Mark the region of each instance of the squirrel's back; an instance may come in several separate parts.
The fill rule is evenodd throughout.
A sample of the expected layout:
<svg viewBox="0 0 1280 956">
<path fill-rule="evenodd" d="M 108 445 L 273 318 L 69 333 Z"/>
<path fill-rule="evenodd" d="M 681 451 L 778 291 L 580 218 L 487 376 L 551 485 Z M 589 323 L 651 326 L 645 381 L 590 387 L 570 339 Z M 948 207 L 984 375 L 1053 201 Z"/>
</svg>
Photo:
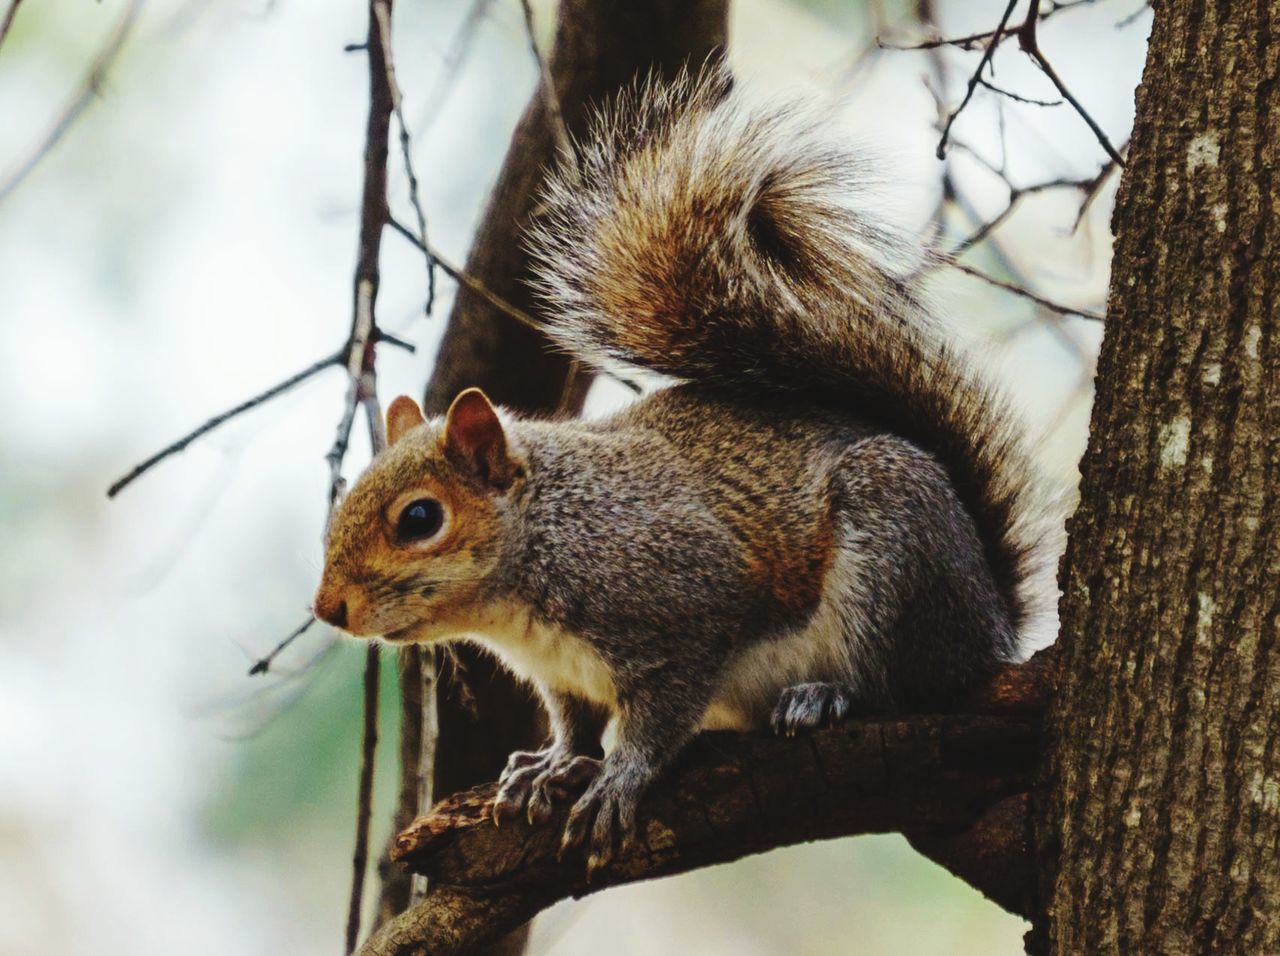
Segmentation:
<svg viewBox="0 0 1280 956">
<path fill-rule="evenodd" d="M 857 151 L 832 140 L 821 123 L 796 106 L 753 107 L 719 69 L 669 85 L 645 84 L 602 113 L 585 145 L 552 177 L 544 196 L 544 212 L 530 237 L 553 338 L 589 362 L 638 366 L 689 381 L 756 396 L 778 391 L 838 410 L 907 440 L 937 460 L 978 531 L 985 560 L 1015 631 L 1048 606 L 1046 580 L 1052 548 L 1014 418 L 1003 399 L 966 360 L 941 342 L 913 279 L 925 258 L 918 243 L 902 236 L 858 207 L 867 196 L 868 164 Z"/>
</svg>

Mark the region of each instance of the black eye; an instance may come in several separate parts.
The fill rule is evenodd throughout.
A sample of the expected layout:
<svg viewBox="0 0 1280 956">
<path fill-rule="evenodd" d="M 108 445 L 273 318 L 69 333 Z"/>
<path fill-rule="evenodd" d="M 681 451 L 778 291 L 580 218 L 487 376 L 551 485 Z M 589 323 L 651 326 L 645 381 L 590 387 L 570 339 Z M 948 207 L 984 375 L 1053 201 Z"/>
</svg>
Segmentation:
<svg viewBox="0 0 1280 956">
<path fill-rule="evenodd" d="M 441 502 L 428 498 L 414 500 L 403 509 L 397 521 L 396 533 L 400 541 L 410 541 L 423 540 L 431 537 L 439 531 L 443 523 L 444 514 Z"/>
</svg>

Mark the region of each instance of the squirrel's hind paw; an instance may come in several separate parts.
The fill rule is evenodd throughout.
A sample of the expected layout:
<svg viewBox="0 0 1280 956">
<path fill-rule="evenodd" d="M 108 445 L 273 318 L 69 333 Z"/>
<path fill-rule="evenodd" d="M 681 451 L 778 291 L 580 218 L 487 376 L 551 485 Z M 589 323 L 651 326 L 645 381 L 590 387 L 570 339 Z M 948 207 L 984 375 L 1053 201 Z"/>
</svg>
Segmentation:
<svg viewBox="0 0 1280 956">
<path fill-rule="evenodd" d="M 826 728 L 846 720 L 857 712 L 855 691 L 850 685 L 835 683 L 804 683 L 784 689 L 770 719 L 774 732 L 780 735 L 793 736 L 800 731 Z"/>
</svg>

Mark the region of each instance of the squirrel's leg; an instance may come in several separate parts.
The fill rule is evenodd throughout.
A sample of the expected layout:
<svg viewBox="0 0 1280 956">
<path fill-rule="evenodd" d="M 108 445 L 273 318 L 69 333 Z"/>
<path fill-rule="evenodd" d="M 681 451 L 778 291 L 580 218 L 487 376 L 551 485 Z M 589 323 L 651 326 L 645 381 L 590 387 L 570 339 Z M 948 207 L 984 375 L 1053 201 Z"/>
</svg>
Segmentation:
<svg viewBox="0 0 1280 956">
<path fill-rule="evenodd" d="M 569 813 L 560 852 L 583 846 L 588 852 L 588 874 L 609 863 L 619 846 L 629 842 L 635 831 L 637 807 L 643 795 L 666 765 L 695 734 L 710 697 L 709 687 L 704 694 L 686 684 L 683 690 L 695 692 L 684 695 L 672 693 L 672 683 L 663 681 L 656 686 L 637 689 L 623 698 L 626 702 L 619 713 L 616 746 L 601 763 L 599 772 Z"/>
<path fill-rule="evenodd" d="M 575 782 L 590 765 L 598 765 L 601 752 L 600 735 L 603 723 L 599 710 L 580 697 L 544 689 L 542 695 L 552 731 L 552 742 L 540 751 L 512 753 L 499 779 L 499 790 L 492 810 L 495 824 L 513 818 L 528 807 L 530 822 L 538 822 L 550 815 L 552 796 L 565 796 L 581 787 L 587 781 Z M 588 764 L 578 764 L 580 759 Z"/>
</svg>

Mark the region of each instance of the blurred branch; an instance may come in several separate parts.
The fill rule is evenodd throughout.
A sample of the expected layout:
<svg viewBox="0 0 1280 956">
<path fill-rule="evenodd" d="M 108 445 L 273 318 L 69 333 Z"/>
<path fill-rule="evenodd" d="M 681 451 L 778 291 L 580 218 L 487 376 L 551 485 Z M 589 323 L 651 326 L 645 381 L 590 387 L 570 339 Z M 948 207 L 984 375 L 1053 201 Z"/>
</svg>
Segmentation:
<svg viewBox="0 0 1280 956">
<path fill-rule="evenodd" d="M 2 46 L 4 41 L 8 34 L 13 22 L 21 0 L 11 0 L 2 22 L 0 20 L 0 46 Z"/>
<path fill-rule="evenodd" d="M 422 133 L 429 129 L 442 112 L 458 76 L 462 65 L 470 51 L 480 25 L 493 5 L 494 0 L 472 0 L 471 6 L 445 52 L 442 59 L 441 79 L 428 97 L 426 108 L 420 113 L 415 127 Z"/>
<path fill-rule="evenodd" d="M 909 44 L 896 44 L 882 41 L 881 46 L 887 49 L 903 51 L 928 51 L 950 46 L 966 51 L 976 50 L 981 44 L 998 36 L 1002 39 L 1006 39 L 1020 30 L 1021 26 L 1012 30 L 1006 30 L 1000 27 L 993 29 L 956 37 L 935 36 L 929 39 Z M 1096 3 L 1100 0 L 1064 0 L 1064 2 L 1055 2 L 1051 1 L 1045 8 L 1037 11 L 1034 15 L 1041 23 L 1060 12 Z M 932 18 L 928 22 L 932 26 Z"/>
<path fill-rule="evenodd" d="M 521 0 L 521 3 L 529 46 L 539 73 L 540 80 L 538 89 L 543 98 L 544 109 L 551 129 L 555 137 L 560 154 L 567 162 L 573 155 L 571 140 L 564 120 L 554 79 L 538 45 L 532 10 L 530 0 Z"/>
<path fill-rule="evenodd" d="M 363 682 L 363 732 L 361 745 L 357 804 L 356 841 L 353 856 L 352 888 L 349 901 L 345 953 L 353 953 L 359 936 L 362 899 L 368 856 L 369 829 L 371 820 L 374 764 L 378 734 L 377 720 L 380 673 L 379 644 L 371 642 L 366 646 Z"/>
<path fill-rule="evenodd" d="M 0 186 L 0 203 L 5 200 L 57 144 L 98 94 L 107 75 L 131 32 L 142 5 L 142 0 L 129 0 L 128 4 L 92 64 L 85 78 L 67 106 L 33 152 Z M 12 22 L 19 2 L 14 1 L 7 12 L 0 38 L 1 43 Z"/>
<path fill-rule="evenodd" d="M 1002 673 L 974 697 L 965 713 L 858 720 L 827 731 L 785 739 L 762 734 L 706 733 L 684 752 L 669 773 L 643 800 L 635 841 L 589 882 L 581 855 L 557 858 L 565 807 L 547 825 L 533 826 L 521 820 L 497 828 L 490 817 L 495 785 L 484 785 L 445 800 L 396 839 L 396 857 L 431 880 L 426 900 L 384 927 L 361 949 L 364 956 L 429 953 L 433 956 L 472 952 L 558 900 L 640 880 L 678 873 L 801 842 L 864 833 L 903 832 L 918 849 L 1013 912 L 1027 915 L 1033 908 L 1034 870 L 1027 843 L 1026 795 L 1035 765 L 1039 723 L 1051 690 L 1055 661 L 1052 649 Z"/>
</svg>

